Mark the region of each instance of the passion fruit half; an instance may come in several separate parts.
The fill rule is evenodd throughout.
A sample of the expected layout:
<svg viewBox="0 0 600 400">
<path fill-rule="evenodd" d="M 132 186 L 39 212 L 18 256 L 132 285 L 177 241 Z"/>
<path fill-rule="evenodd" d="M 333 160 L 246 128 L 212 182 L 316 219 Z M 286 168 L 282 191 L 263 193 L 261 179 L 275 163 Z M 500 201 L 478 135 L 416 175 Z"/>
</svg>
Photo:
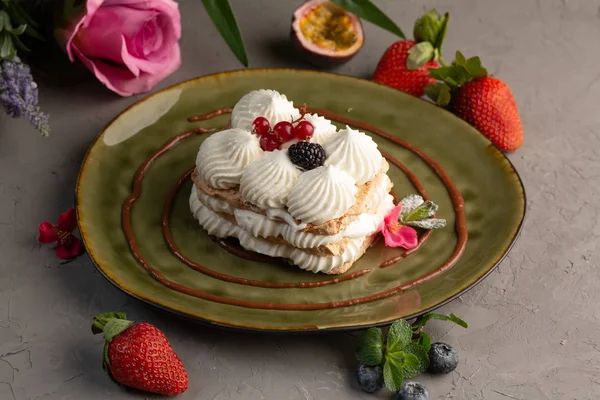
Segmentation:
<svg viewBox="0 0 600 400">
<path fill-rule="evenodd" d="M 345 63 L 355 55 L 363 45 L 364 41 L 363 27 L 360 20 L 357 16 L 326 0 L 308 0 L 294 12 L 291 33 L 292 42 L 296 51 L 308 62 L 318 67 L 325 68 Z"/>
</svg>

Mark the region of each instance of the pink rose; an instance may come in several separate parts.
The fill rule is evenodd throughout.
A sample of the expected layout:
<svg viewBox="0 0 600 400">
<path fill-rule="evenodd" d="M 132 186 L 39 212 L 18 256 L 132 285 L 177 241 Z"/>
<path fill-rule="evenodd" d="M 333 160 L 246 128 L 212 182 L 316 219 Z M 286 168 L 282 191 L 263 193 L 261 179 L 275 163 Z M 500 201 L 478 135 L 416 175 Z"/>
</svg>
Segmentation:
<svg viewBox="0 0 600 400">
<path fill-rule="evenodd" d="M 181 34 L 180 15 L 177 4 L 172 0 L 88 0 L 85 9 L 68 20 L 66 26 L 56 31 L 57 39 L 67 53 L 71 62 L 76 57 L 102 82 L 110 89 L 123 96 L 127 96 L 148 91 L 157 83 L 178 69 L 181 63 L 179 41 Z"/>
</svg>

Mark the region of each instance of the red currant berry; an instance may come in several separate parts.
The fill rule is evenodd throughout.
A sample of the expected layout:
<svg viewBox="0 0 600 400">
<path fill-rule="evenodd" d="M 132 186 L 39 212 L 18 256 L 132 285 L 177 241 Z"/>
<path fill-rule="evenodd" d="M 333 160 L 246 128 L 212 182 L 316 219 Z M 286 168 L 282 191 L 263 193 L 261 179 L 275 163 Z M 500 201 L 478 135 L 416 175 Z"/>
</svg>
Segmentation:
<svg viewBox="0 0 600 400">
<path fill-rule="evenodd" d="M 268 120 L 266 118 L 262 117 L 257 117 L 253 122 L 253 129 L 254 131 L 258 136 L 262 136 L 267 134 L 270 130 L 270 124 Z"/>
<path fill-rule="evenodd" d="M 268 134 L 260 137 L 259 143 L 260 143 L 261 148 L 265 151 L 272 151 L 280 148 L 281 144 L 281 143 L 276 136 L 275 136 L 271 133 Z"/>
<path fill-rule="evenodd" d="M 305 140 L 309 138 L 313 135 L 314 131 L 314 127 L 310 122 L 306 121 L 301 121 L 294 127 L 293 134 L 297 139 L 301 140 Z"/>
<path fill-rule="evenodd" d="M 284 143 L 294 138 L 293 131 L 294 129 L 292 123 L 285 121 L 283 121 L 276 124 L 273 129 L 273 134 L 277 137 Z"/>
</svg>

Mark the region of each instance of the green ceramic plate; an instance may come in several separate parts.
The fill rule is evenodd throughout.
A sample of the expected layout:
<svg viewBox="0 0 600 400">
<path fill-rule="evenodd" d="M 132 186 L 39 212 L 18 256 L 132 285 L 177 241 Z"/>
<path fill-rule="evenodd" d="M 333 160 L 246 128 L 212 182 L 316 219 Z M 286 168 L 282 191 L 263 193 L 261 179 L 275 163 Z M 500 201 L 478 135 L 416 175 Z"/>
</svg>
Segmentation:
<svg viewBox="0 0 600 400">
<path fill-rule="evenodd" d="M 77 183 L 77 208 L 81 233 L 90 256 L 97 267 L 110 281 L 130 295 L 170 311 L 217 325 L 256 330 L 285 331 L 357 328 L 388 323 L 399 318 L 419 315 L 445 303 L 474 285 L 492 271 L 506 254 L 518 235 L 525 214 L 525 198 L 523 186 L 513 166 L 489 141 L 463 121 L 429 103 L 384 86 L 355 78 L 311 71 L 285 70 L 246 70 L 201 77 L 164 90 L 139 102 L 117 117 L 97 138 L 85 158 Z M 232 107 L 243 94 L 257 88 L 273 88 L 285 94 L 298 105 L 304 103 L 372 124 L 408 141 L 441 163 L 464 196 L 469 239 L 463 257 L 450 270 L 411 289 L 383 299 L 358 305 L 310 311 L 289 311 L 248 308 L 194 297 L 166 287 L 152 278 L 134 259 L 122 229 L 121 209 L 125 200 L 131 193 L 133 176 L 142 162 L 175 135 L 199 126 L 207 128 L 221 127 L 228 122 L 227 114 L 209 121 L 189 123 L 187 117 L 223 107 Z M 403 252 L 379 244 L 371 248 L 348 273 L 364 269 L 372 270 L 359 278 L 325 286 L 309 288 L 265 288 L 232 283 L 207 276 L 182 264 L 167 248 L 161 228 L 161 212 L 168 193 L 180 176 L 192 167 L 200 144 L 206 135 L 187 138 L 151 164 L 142 182 L 141 195 L 132 207 L 131 216 L 133 231 L 141 252 L 150 265 L 171 281 L 216 297 L 276 304 L 309 304 L 333 302 L 370 295 L 402 285 L 438 268 L 453 251 L 457 241 L 454 212 L 447 190 L 428 166 L 413 153 L 379 137 L 374 137 L 381 149 L 399 159 L 416 174 L 440 209 L 438 216 L 448 220 L 449 226 L 433 233 L 427 243 L 413 255 L 388 268 L 379 268 L 381 262 Z M 183 254 L 211 269 L 228 275 L 267 282 L 309 282 L 336 279 L 330 276 L 306 272 L 291 266 L 246 261 L 228 253 L 212 241 L 192 217 L 187 205 L 191 184 L 187 180 L 175 197 L 170 226 L 175 242 Z M 389 171 L 399 195 L 416 192 L 407 178 L 396 166 Z"/>
</svg>

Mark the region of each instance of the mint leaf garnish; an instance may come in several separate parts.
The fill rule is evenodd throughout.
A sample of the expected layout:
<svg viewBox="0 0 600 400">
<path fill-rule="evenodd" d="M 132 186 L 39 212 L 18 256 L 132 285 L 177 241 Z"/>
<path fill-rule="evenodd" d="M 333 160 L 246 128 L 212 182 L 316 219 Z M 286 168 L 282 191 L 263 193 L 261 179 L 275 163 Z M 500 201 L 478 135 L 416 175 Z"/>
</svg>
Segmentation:
<svg viewBox="0 0 600 400">
<path fill-rule="evenodd" d="M 418 344 L 424 348 L 428 353 L 431 347 L 431 340 L 430 336 L 426 333 L 423 332 L 418 339 L 417 344 Z"/>
<path fill-rule="evenodd" d="M 418 372 L 413 376 L 406 378 L 414 378 L 419 374 L 427 370 L 429 366 L 430 361 L 429 360 L 428 351 L 422 346 L 416 343 L 411 343 L 405 347 L 404 351 L 408 354 L 414 357 L 419 363 L 414 367 Z"/>
<path fill-rule="evenodd" d="M 434 313 L 430 313 L 423 316 L 416 321 L 412 326 L 413 329 L 419 329 L 425 326 L 428 321 L 432 319 L 453 322 L 460 326 L 464 328 L 468 328 L 468 324 L 463 320 L 452 313 L 448 316 Z"/>
<path fill-rule="evenodd" d="M 420 228 L 429 230 L 434 229 L 438 229 L 442 228 L 446 226 L 446 220 L 444 219 L 429 218 L 423 220 L 415 221 L 411 221 L 404 223 L 407 225 Z"/>
<path fill-rule="evenodd" d="M 435 214 L 438 209 L 437 205 L 431 201 L 426 201 L 421 204 L 412 211 L 405 217 L 403 221 L 406 222 L 423 220 L 430 217 Z"/>
<path fill-rule="evenodd" d="M 394 392 L 400 389 L 404 380 L 404 377 L 401 369 L 398 368 L 386 359 L 383 369 L 384 384 L 390 391 Z"/>
<path fill-rule="evenodd" d="M 402 219 L 411 212 L 424 202 L 424 199 L 420 195 L 412 194 L 403 198 L 400 202 L 402 206 L 400 219 Z"/>
<path fill-rule="evenodd" d="M 419 357 L 411 352 L 405 351 L 398 351 L 394 352 L 386 352 L 386 359 L 384 367 L 384 380 L 386 385 L 390 390 L 395 391 L 401 387 L 404 379 L 410 379 L 418 376 L 421 371 L 421 367 L 422 363 Z M 386 366 L 388 369 L 388 378 L 386 381 Z M 411 345 L 418 346 L 414 344 L 409 344 Z"/>
<path fill-rule="evenodd" d="M 364 331 L 359 339 L 358 346 L 356 353 L 356 357 L 359 362 L 366 365 L 379 365 L 383 360 L 383 334 L 380 328 L 370 328 Z"/>
<path fill-rule="evenodd" d="M 407 344 L 411 343 L 413 327 L 409 323 L 402 319 L 400 319 L 392 324 L 388 331 L 387 346 L 386 353 L 393 353 L 402 350 Z"/>
</svg>

